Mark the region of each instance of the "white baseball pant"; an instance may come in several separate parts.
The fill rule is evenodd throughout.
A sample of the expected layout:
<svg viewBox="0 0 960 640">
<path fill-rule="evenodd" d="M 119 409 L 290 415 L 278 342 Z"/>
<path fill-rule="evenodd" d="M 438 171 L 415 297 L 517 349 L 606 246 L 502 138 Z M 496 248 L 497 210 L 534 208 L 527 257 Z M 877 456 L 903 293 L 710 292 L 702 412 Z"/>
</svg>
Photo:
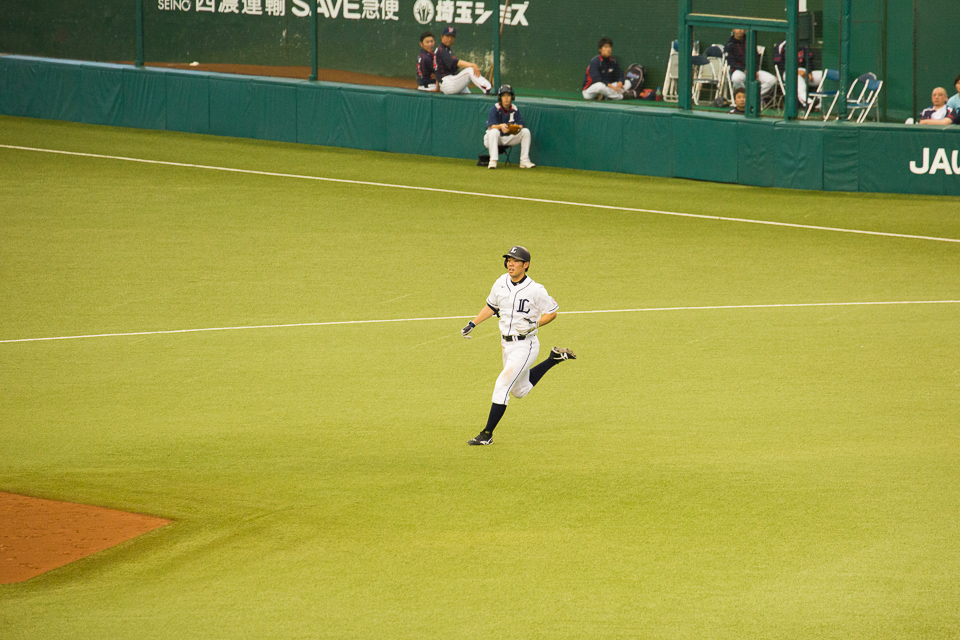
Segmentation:
<svg viewBox="0 0 960 640">
<path fill-rule="evenodd" d="M 583 97 L 588 100 L 593 100 L 602 95 L 605 99 L 612 100 L 619 100 L 623 99 L 623 90 L 614 89 L 601 82 L 596 82 L 582 91 Z"/>
<path fill-rule="evenodd" d="M 470 93 L 468 86 L 471 82 L 478 87 L 485 91 L 490 91 L 492 88 L 492 84 L 481 75 L 473 75 L 473 68 L 464 68 L 458 73 L 454 75 L 445 76 L 440 83 L 440 91 L 445 94 L 449 95 L 453 94 Z"/>
<path fill-rule="evenodd" d="M 518 134 L 514 135 L 503 135 L 501 131 L 497 129 L 488 129 L 484 136 L 484 143 L 489 152 L 491 160 L 496 160 L 499 154 L 498 145 L 509 146 L 521 145 L 520 163 L 530 163 L 529 153 L 531 144 L 532 136 L 530 132 L 527 128 L 522 128 Z"/>
<path fill-rule="evenodd" d="M 492 398 L 492 403 L 507 405 L 511 395 L 517 398 L 521 398 L 528 394 L 533 388 L 529 378 L 529 372 L 539 353 L 539 340 L 535 335 L 523 340 L 509 342 L 502 340 L 503 369 L 497 379 Z"/>
<path fill-rule="evenodd" d="M 807 102 L 808 89 L 808 85 L 816 89 L 821 81 L 823 72 L 820 69 L 809 73 L 806 79 L 798 74 L 798 98 L 800 103 L 805 107 Z"/>
<path fill-rule="evenodd" d="M 777 83 L 776 77 L 772 74 L 761 70 L 757 72 L 757 78 L 761 84 L 761 95 L 767 95 L 773 90 Z M 734 88 L 741 87 L 745 87 L 745 83 L 746 77 L 743 71 L 737 70 L 732 72 L 731 77 L 731 82 Z"/>
</svg>

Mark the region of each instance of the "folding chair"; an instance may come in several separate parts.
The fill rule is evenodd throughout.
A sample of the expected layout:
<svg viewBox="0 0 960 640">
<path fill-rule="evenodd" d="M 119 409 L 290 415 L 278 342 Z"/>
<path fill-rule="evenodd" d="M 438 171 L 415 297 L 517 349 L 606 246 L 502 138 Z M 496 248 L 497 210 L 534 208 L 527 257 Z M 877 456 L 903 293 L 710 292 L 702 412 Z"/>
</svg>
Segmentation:
<svg viewBox="0 0 960 640">
<path fill-rule="evenodd" d="M 678 102 L 679 44 L 678 40 L 674 40 L 671 45 L 662 93 L 663 101 L 674 102 Z M 696 57 L 699 53 L 699 41 L 695 41 L 692 46 L 692 56 Z"/>
<path fill-rule="evenodd" d="M 777 84 L 774 88 L 774 93 L 771 99 L 771 106 L 780 114 L 783 110 L 785 105 L 786 93 L 785 84 L 779 68 L 775 63 L 774 67 Z"/>
<path fill-rule="evenodd" d="M 816 103 L 822 112 L 822 103 L 824 98 L 836 98 L 837 90 L 824 90 L 824 86 L 827 81 L 839 82 L 839 70 L 833 69 L 824 69 L 821 79 L 816 91 L 808 93 L 807 102 L 807 108 L 804 115 L 804 119 L 808 119 Z"/>
<path fill-rule="evenodd" d="M 665 77 L 663 86 L 662 95 L 664 101 L 673 102 L 678 102 L 678 80 L 679 58 L 679 44 L 677 40 L 674 40 L 671 45 Z"/>
<path fill-rule="evenodd" d="M 693 92 L 692 96 L 694 104 L 699 105 L 704 86 L 713 87 L 714 99 L 720 95 L 723 82 L 724 62 L 724 55 L 723 48 L 719 45 L 714 44 L 707 48 L 703 56 L 694 56 L 693 64 L 697 65 L 697 71 L 693 79 Z"/>
<path fill-rule="evenodd" d="M 871 109 L 876 105 L 877 99 L 884 83 L 874 77 L 867 80 L 864 92 L 862 92 L 857 100 L 852 102 L 848 101 L 848 120 L 853 120 L 854 113 L 859 110 L 861 112 L 856 120 L 857 123 L 863 123 L 868 116 Z M 876 113 L 877 122 L 879 122 L 879 107 Z"/>
<path fill-rule="evenodd" d="M 719 91 L 720 95 L 726 98 L 728 102 L 732 104 L 734 101 L 734 89 L 731 76 L 732 72 L 726 57 L 725 52 L 724 54 L 721 77 L 721 86 Z"/>
<path fill-rule="evenodd" d="M 501 155 L 505 156 L 505 162 L 507 165 L 511 165 L 511 154 L 515 146 L 498 145 L 498 155 L 491 159 L 499 161 Z M 478 157 L 478 161 L 477 166 L 487 166 L 491 158 L 488 154 L 490 153 L 484 145 L 484 150 Z"/>
<path fill-rule="evenodd" d="M 850 86 L 846 95 L 846 101 L 848 106 L 854 103 L 862 102 L 866 96 L 868 83 L 872 80 L 876 82 L 876 76 L 872 73 L 865 73 L 857 77 Z M 824 117 L 824 121 L 828 120 L 831 115 L 839 97 L 834 91 L 834 98 L 830 107 Z"/>
</svg>

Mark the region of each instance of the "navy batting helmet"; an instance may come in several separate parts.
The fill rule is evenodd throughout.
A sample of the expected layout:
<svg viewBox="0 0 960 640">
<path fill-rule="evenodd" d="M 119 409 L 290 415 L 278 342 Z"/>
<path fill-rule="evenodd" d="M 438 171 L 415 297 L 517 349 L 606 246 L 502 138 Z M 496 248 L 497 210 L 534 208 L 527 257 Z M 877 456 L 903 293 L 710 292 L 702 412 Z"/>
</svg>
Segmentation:
<svg viewBox="0 0 960 640">
<path fill-rule="evenodd" d="M 504 261 L 504 267 L 506 267 L 508 257 L 509 258 L 513 258 L 522 262 L 530 263 L 531 259 L 531 254 L 525 247 L 517 245 L 512 247 L 507 253 L 503 255 Z"/>
<path fill-rule="evenodd" d="M 498 90 L 498 97 L 503 95 L 508 94 L 515 98 L 515 95 L 511 85 L 507 84 L 503 84 Z"/>
</svg>

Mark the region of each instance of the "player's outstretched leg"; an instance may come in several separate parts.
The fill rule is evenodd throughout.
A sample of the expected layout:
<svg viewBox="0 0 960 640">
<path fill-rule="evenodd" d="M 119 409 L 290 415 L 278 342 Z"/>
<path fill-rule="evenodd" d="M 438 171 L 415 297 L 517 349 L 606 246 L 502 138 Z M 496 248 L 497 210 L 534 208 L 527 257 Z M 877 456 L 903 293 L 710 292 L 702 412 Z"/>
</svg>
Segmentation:
<svg viewBox="0 0 960 640">
<path fill-rule="evenodd" d="M 502 404 L 492 403 L 487 425 L 482 432 L 468 442 L 471 445 L 488 445 L 492 443 L 492 438 L 493 432 L 506 410 L 507 406 Z"/>
<path fill-rule="evenodd" d="M 532 385 L 536 385 L 543 376 L 555 365 L 566 360 L 576 359 L 576 355 L 570 349 L 559 347 L 553 347 L 547 358 L 537 365 L 530 369 L 530 381 Z"/>
</svg>

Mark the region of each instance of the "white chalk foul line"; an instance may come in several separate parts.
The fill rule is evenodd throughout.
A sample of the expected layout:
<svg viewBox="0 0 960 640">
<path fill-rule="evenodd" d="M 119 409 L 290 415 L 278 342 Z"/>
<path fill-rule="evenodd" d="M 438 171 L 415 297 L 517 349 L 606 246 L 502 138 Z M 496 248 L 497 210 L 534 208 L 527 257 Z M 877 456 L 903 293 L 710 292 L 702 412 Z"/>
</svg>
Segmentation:
<svg viewBox="0 0 960 640">
<path fill-rule="evenodd" d="M 909 239 L 916 239 L 943 242 L 960 243 L 960 239 L 832 227 L 731 217 L 668 211 L 580 202 L 527 197 L 408 185 L 273 172 L 136 158 L 0 144 L 0 148 L 45 153 L 142 163 L 185 168 L 190 168 L 264 176 L 391 188 L 509 200 L 627 212 L 644 213 L 660 215 L 782 227 Z"/>
<path fill-rule="evenodd" d="M 475 316 L 457 316 L 362 320 L 278 324 L 167 330 L 47 337 L 0 340 L 0 344 L 114 337 L 124 337 L 226 331 L 348 325 L 367 324 L 377 324 L 471 319 Z M 822 303 L 799 303 L 736 305 L 692 306 L 599 310 L 565 311 L 562 315 L 687 311 L 788 308 L 908 305 L 957 304 L 960 300 L 929 300 L 923 301 L 830 302 Z"/>
</svg>

